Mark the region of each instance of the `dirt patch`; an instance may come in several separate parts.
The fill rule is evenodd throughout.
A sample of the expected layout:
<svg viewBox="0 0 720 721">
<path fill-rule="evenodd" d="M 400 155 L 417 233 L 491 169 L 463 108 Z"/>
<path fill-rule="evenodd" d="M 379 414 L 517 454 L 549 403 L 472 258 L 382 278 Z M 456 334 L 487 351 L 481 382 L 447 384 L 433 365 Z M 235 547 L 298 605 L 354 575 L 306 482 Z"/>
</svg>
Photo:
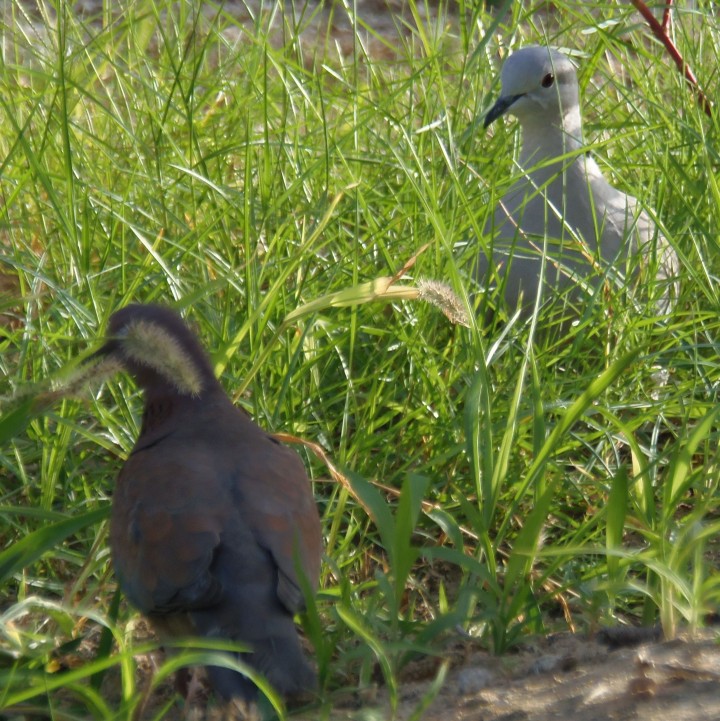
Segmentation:
<svg viewBox="0 0 720 721">
<path fill-rule="evenodd" d="M 528 642 L 517 651 L 498 657 L 464 642 L 455 643 L 442 658 L 424 657 L 404 669 L 399 683 L 397 712 L 393 718 L 389 691 L 381 684 L 374 688 L 328 694 L 321 705 L 289 714 L 293 721 L 412 721 L 569 721 L 720 721 L 720 629 L 705 630 L 693 639 L 685 637 L 670 641 L 648 640 L 658 635 L 645 629 L 638 632 L 599 634 L 592 638 L 578 634 L 562 633 Z M 189 710 L 174 692 L 173 678 L 167 678 L 144 701 L 139 718 L 156 718 L 160 710 L 165 721 L 228 719 L 228 707 L 219 706 L 205 687 Z M 137 656 L 138 688 L 148 689 L 151 679 L 164 654 L 158 650 L 155 657 Z M 119 674 L 113 670 L 102 687 L 104 698 L 119 698 Z M 443 664 L 449 667 L 443 683 L 435 682 Z M 136 632 L 144 630 L 140 620 Z"/>
<path fill-rule="evenodd" d="M 720 717 L 720 647 L 715 633 L 705 632 L 701 638 L 645 643 L 632 647 L 611 648 L 599 640 L 568 634 L 549 637 L 517 653 L 498 658 L 478 652 L 450 671 L 440 691 L 423 714 L 420 708 L 431 687 L 432 680 L 409 682 L 401 686 L 397 719 L 421 718 L 425 721 L 565 721 L 570 718 L 585 721 L 718 721 Z M 342 719 L 364 721 L 386 720 L 392 717 L 387 691 L 379 690 L 376 699 L 359 702 L 357 708 L 335 708 L 326 718 L 333 721 Z M 306 713 L 298 717 L 304 721 L 316 720 L 319 714 Z"/>
</svg>

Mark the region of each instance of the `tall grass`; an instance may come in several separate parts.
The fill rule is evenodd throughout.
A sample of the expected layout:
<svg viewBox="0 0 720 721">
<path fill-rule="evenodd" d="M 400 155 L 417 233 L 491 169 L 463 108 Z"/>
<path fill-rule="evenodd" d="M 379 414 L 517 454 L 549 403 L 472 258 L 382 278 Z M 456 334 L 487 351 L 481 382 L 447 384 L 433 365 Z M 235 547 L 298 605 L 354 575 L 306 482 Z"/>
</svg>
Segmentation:
<svg viewBox="0 0 720 721">
<path fill-rule="evenodd" d="M 2 418 L 0 422 L 0 708 L 101 718 L 130 716 L 148 702 L 156 719 L 177 712 L 169 696 L 147 702 L 142 656 L 155 645 L 137 634 L 135 613 L 118 599 L 107 549 L 105 520 L 116 474 L 138 431 L 139 395 L 124 377 L 71 399 L 56 393 L 74 359 L 98 343 L 110 312 L 129 301 L 160 301 L 182 309 L 212 351 L 224 386 L 264 426 L 313 441 L 345 472 L 328 483 L 329 470 L 314 454 L 306 453 L 324 523 L 327 557 L 320 594 L 304 622 L 320 666 L 324 705 L 332 706 L 335 690 L 383 679 L 396 706 L 400 670 L 418 654 L 439 654 L 460 627 L 499 654 L 532 632 L 660 620 L 666 632 L 698 627 L 717 602 L 717 535 L 718 233 L 720 222 L 715 121 L 704 116 L 680 77 L 625 4 L 553 3 L 552 10 L 522 2 L 504 3 L 505 11 L 439 4 L 436 14 L 413 2 L 390 41 L 348 3 L 332 6 L 335 33 L 323 29 L 323 11 L 311 8 L 293 17 L 274 2 L 241 12 L 236 7 L 144 0 L 107 6 L 92 20 L 59 3 L 34 13 L 13 1 L 6 5 L 0 73 L 0 260 L 2 264 Z M 610 289 L 582 309 L 576 326 L 553 327 L 545 318 L 454 326 L 432 305 L 367 292 L 377 278 L 394 278 L 407 288 L 423 277 L 445 281 L 470 309 L 481 303 L 470 272 L 487 214 L 512 177 L 517 135 L 511 122 L 484 135 L 477 117 L 491 103 L 505 49 L 536 41 L 582 50 L 580 64 L 588 141 L 611 180 L 655 210 L 683 263 L 681 298 L 665 320 Z M 718 95 L 719 28 L 710 3 L 675 13 L 675 37 L 711 100 Z M 168 663 L 196 662 L 218 649 L 192 650 Z"/>
</svg>

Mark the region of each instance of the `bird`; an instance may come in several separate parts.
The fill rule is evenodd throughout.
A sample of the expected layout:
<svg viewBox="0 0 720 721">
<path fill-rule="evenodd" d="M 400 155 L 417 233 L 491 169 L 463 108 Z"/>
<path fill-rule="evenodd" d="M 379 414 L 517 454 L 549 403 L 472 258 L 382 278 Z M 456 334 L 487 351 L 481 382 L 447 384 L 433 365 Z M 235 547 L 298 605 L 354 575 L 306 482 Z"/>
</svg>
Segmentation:
<svg viewBox="0 0 720 721">
<path fill-rule="evenodd" d="M 484 226 L 484 236 L 491 238 L 490 248 L 479 253 L 475 274 L 486 289 L 495 281 L 503 288 L 506 305 L 511 311 L 519 306 L 526 313 L 542 292 L 541 302 L 552 296 L 567 293 L 577 299 L 582 288 L 596 288 L 604 278 L 623 283 L 624 271 L 639 265 L 655 275 L 657 290 L 653 291 L 658 315 L 664 316 L 671 310 L 678 292 L 677 281 L 679 262 L 676 253 L 635 198 L 611 186 L 587 150 L 583 136 L 578 80 L 575 66 L 565 54 L 553 48 L 535 45 L 520 48 L 509 56 L 501 68 L 501 95 L 485 115 L 484 128 L 508 113 L 518 119 L 522 133 L 518 162 L 522 174 L 506 192 Z"/>
<path fill-rule="evenodd" d="M 111 314 L 106 341 L 93 356 L 97 361 L 128 372 L 145 395 L 140 434 L 119 473 L 113 495 L 110 528 L 111 557 L 118 583 L 130 603 L 147 617 L 162 639 L 195 636 L 233 641 L 248 646 L 238 658 L 259 672 L 285 697 L 305 696 L 317 687 L 316 673 L 304 655 L 293 616 L 305 608 L 303 588 L 317 589 L 323 548 L 320 517 L 302 459 L 235 407 L 214 374 L 211 361 L 198 339 L 176 311 L 154 304 L 130 304 Z M 254 705 L 258 690 L 246 676 L 224 667 L 210 666 L 206 669 L 210 686 L 223 701 Z"/>
</svg>

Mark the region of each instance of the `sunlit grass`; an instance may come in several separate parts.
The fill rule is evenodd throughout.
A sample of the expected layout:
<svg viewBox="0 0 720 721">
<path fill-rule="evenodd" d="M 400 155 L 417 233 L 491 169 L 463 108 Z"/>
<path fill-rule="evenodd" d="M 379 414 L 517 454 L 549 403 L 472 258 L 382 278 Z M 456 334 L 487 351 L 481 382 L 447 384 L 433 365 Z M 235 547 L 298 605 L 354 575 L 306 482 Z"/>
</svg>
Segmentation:
<svg viewBox="0 0 720 721">
<path fill-rule="evenodd" d="M 703 115 L 684 82 L 624 4 L 555 3 L 551 15 L 514 1 L 502 20 L 481 8 L 425 17 L 424 6 L 411 6 L 400 40 L 389 40 L 360 23 L 339 42 L 311 11 L 293 20 L 269 2 L 242 23 L 227 9 L 147 1 L 106 7 L 100 20 L 77 17 L 64 5 L 32 16 L 12 2 L 2 29 L 3 62 L 0 68 L 0 146 L 3 416 L 0 422 L 0 708 L 52 708 L 94 718 L 129 715 L 141 702 L 133 643 L 133 610 L 117 603 L 104 522 L 117 471 L 137 436 L 140 397 L 124 377 L 66 399 L 58 392 L 75 358 L 98 346 L 109 313 L 129 301 L 162 301 L 182 310 L 210 348 L 224 387 L 264 426 L 317 443 L 344 475 L 340 482 L 313 453 L 304 451 L 322 513 L 327 551 L 321 592 L 304 625 L 318 658 L 325 703 L 331 707 L 336 689 L 362 687 L 382 677 L 397 704 L 399 670 L 416 655 L 440 653 L 459 627 L 500 653 L 528 634 L 622 622 L 662 622 L 665 632 L 697 627 L 718 601 L 715 543 L 717 524 L 718 247 L 720 196 L 715 177 L 717 124 Z M 422 279 L 446 282 L 469 311 L 481 303 L 470 271 L 486 215 L 512 178 L 516 132 L 511 122 L 483 135 L 477 116 L 492 102 L 505 49 L 543 40 L 583 51 L 579 60 L 588 141 L 611 180 L 655 211 L 683 262 L 681 300 L 666 320 L 611 289 L 583 307 L 576 326 L 550 328 L 543 315 L 534 322 L 452 325 L 437 307 L 411 298 Z M 718 25 L 712 12 L 676 15 L 676 38 L 710 98 L 717 97 Z M 336 27 L 353 26 L 350 6 L 335 5 Z M 178 711 L 168 695 L 154 707 L 158 718 Z M 390 278 L 403 290 L 393 297 L 376 291 Z"/>
</svg>

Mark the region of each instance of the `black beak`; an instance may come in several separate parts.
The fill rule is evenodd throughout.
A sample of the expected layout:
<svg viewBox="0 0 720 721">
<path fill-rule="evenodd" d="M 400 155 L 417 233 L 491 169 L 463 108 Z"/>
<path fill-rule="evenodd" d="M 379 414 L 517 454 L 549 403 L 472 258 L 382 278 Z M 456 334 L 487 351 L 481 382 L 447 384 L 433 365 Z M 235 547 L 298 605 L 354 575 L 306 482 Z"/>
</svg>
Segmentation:
<svg viewBox="0 0 720 721">
<path fill-rule="evenodd" d="M 523 97 L 523 93 L 518 95 L 500 97 L 490 109 L 486 115 L 484 121 L 484 128 L 486 128 L 498 118 L 505 114 L 508 110 L 519 98 Z"/>
</svg>

